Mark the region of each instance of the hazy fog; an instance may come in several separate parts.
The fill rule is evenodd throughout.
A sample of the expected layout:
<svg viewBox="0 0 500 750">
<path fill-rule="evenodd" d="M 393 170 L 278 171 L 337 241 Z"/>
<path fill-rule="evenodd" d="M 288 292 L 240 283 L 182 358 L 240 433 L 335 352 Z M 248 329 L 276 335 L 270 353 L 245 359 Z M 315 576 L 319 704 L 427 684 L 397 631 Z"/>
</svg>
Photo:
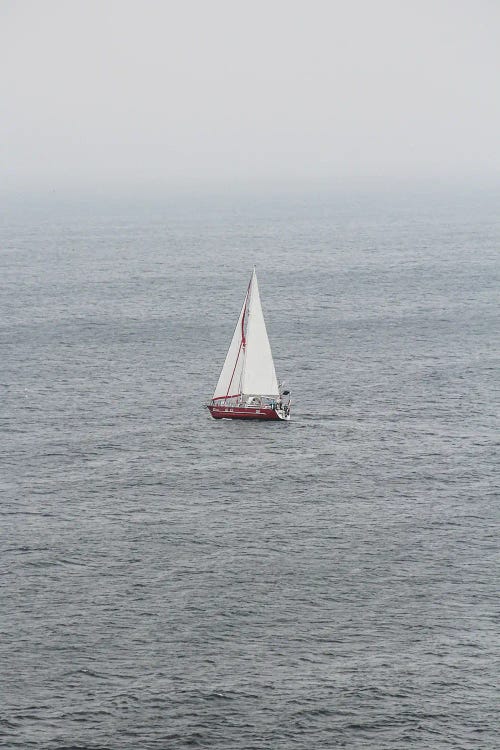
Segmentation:
<svg viewBox="0 0 500 750">
<path fill-rule="evenodd" d="M 204 184 L 212 182 L 293 182 L 371 177 L 492 177 L 500 171 L 500 106 L 499 102 L 500 0 L 355 0 L 309 1 L 169 0 L 58 0 L 0 0 L 0 111 L 1 179 L 3 187 L 136 184 Z"/>
</svg>

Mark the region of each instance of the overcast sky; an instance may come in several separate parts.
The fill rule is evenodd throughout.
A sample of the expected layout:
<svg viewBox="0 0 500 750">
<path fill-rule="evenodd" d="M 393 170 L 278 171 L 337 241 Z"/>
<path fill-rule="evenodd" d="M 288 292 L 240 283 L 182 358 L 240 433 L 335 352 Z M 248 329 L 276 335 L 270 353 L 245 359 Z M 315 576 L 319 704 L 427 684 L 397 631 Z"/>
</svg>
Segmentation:
<svg viewBox="0 0 500 750">
<path fill-rule="evenodd" d="M 0 0 L 0 177 L 4 187 L 123 184 L 205 184 L 213 182 L 300 182 L 381 177 L 414 177 L 491 178 L 500 173 L 500 0 L 246 0 Z"/>
</svg>

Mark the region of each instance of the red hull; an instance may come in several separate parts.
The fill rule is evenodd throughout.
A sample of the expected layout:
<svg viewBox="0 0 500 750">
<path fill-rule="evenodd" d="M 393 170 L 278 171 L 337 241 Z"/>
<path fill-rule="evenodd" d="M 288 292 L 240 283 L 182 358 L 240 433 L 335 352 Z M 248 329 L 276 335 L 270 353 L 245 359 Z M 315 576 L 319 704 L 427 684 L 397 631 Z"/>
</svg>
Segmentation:
<svg viewBox="0 0 500 750">
<path fill-rule="evenodd" d="M 249 419 L 272 420 L 280 420 L 276 410 L 270 407 L 233 407 L 227 406 L 207 405 L 213 419 Z"/>
</svg>

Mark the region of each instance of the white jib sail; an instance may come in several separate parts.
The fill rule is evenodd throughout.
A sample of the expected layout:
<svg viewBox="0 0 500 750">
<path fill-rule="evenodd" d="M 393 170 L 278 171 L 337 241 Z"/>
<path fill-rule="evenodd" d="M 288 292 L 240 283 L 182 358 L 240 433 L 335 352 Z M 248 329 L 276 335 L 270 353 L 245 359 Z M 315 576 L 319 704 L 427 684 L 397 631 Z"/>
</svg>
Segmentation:
<svg viewBox="0 0 500 750">
<path fill-rule="evenodd" d="M 214 392 L 213 399 L 223 399 L 240 394 L 241 376 L 244 359 L 243 336 L 243 318 L 246 312 L 247 308 L 248 293 L 247 292 L 236 326 L 216 388 Z"/>
<path fill-rule="evenodd" d="M 241 392 L 246 395 L 258 395 L 279 396 L 279 389 L 271 349 L 262 310 L 256 274 L 254 269 L 252 276 L 248 306 L 248 320 L 246 334 L 245 352 Z"/>
</svg>

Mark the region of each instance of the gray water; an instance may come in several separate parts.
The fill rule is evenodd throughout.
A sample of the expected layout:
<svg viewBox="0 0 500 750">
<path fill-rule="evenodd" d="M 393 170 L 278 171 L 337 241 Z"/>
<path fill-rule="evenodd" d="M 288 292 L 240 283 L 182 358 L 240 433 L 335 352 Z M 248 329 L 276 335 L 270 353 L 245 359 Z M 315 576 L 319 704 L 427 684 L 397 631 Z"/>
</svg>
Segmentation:
<svg viewBox="0 0 500 750">
<path fill-rule="evenodd" d="M 249 749 L 328 748 L 497 748 L 498 576 L 499 239 L 498 192 L 336 193 L 265 197 L 225 196 L 71 201 L 60 198 L 6 202 L 0 232 L 1 439 L 0 744 L 2 748 L 149 750 L 192 747 Z M 202 404 L 212 394 L 254 262 L 256 266 L 278 374 L 291 387 L 294 401 L 290 424 L 213 421 Z"/>
</svg>

